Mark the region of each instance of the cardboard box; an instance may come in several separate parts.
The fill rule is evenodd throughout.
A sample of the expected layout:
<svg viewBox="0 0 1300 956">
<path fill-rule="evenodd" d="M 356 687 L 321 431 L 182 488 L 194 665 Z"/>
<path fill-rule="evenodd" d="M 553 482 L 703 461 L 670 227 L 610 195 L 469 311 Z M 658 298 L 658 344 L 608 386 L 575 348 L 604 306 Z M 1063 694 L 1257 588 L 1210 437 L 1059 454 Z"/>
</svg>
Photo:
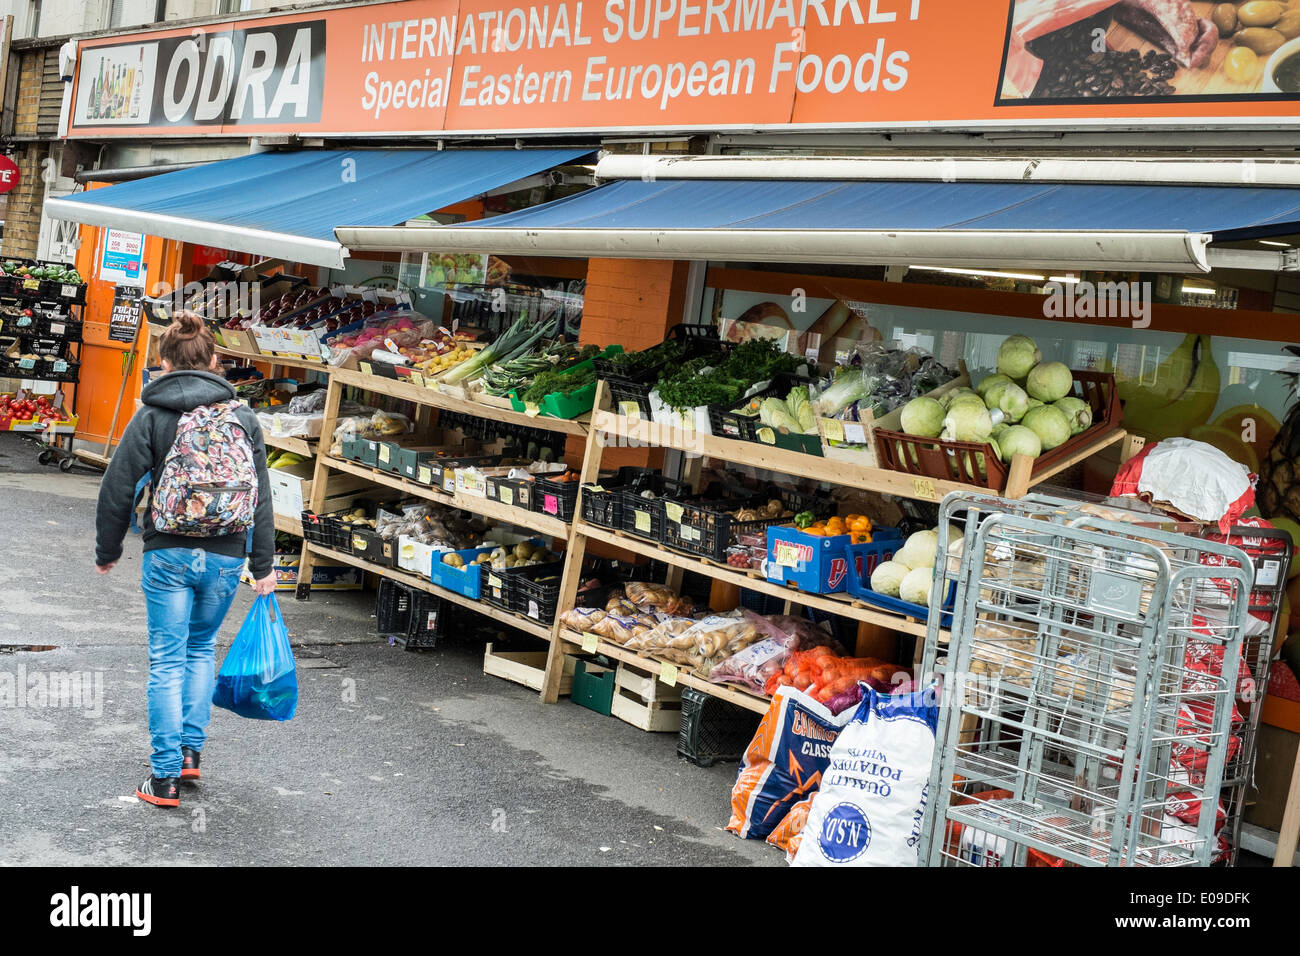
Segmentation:
<svg viewBox="0 0 1300 956">
<path fill-rule="evenodd" d="M 432 580 L 431 573 L 432 563 L 436 555 L 440 555 L 442 551 L 404 535 L 398 537 L 396 552 L 396 564 L 398 568 L 418 575 L 426 579 Z"/>
<path fill-rule="evenodd" d="M 767 551 L 766 574 L 769 581 L 784 584 L 791 584 L 808 593 L 837 593 L 845 590 L 848 576 L 847 569 L 849 535 L 821 536 L 808 534 L 790 526 L 772 526 L 767 529 Z"/>
<path fill-rule="evenodd" d="M 315 467 L 315 461 L 309 460 L 280 469 L 276 468 L 268 469 L 272 498 L 273 512 L 297 519 L 308 508 L 311 499 Z M 349 504 L 357 491 L 367 486 L 365 480 L 349 475 L 332 475 L 329 489 L 333 494 L 323 507 L 323 513 L 341 509 Z"/>
</svg>

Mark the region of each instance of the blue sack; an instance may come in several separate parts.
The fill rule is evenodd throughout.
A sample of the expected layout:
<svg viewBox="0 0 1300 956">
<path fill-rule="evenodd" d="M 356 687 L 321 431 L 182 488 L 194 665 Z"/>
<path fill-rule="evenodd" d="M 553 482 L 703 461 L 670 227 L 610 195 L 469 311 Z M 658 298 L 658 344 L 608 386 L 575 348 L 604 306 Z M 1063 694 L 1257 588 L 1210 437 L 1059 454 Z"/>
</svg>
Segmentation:
<svg viewBox="0 0 1300 956">
<path fill-rule="evenodd" d="M 250 719 L 285 721 L 292 718 L 296 710 L 298 691 L 295 666 L 287 631 L 274 593 L 256 598 L 220 668 L 213 697 L 213 704 Z"/>
</svg>

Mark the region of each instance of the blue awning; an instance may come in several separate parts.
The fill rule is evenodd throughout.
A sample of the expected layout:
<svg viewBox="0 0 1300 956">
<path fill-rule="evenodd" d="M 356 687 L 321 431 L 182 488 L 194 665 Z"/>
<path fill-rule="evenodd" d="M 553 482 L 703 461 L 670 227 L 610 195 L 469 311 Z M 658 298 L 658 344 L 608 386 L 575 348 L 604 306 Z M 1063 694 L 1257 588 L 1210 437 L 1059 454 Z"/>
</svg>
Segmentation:
<svg viewBox="0 0 1300 956">
<path fill-rule="evenodd" d="M 909 263 L 919 265 L 1028 264 L 1040 268 L 1098 268 L 1206 271 L 1209 242 L 1300 232 L 1300 187 L 1088 183 L 698 179 L 648 181 L 633 179 L 617 181 L 553 202 L 478 222 L 440 228 L 417 246 L 455 251 L 770 261 Z M 335 234 L 355 248 L 387 248 L 410 230 L 340 228 Z"/>
<path fill-rule="evenodd" d="M 575 162 L 590 151 L 571 149 L 527 150 L 333 150 L 259 153 L 46 201 L 49 216 L 338 269 L 347 253 L 332 232 L 340 224 L 390 226 L 503 187 L 558 165 Z"/>
</svg>

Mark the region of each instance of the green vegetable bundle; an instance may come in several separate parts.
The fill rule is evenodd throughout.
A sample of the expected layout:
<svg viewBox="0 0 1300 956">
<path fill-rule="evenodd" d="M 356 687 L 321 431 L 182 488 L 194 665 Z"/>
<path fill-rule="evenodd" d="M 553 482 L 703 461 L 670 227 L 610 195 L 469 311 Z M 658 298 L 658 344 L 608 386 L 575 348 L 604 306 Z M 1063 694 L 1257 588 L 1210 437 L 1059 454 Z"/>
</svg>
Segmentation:
<svg viewBox="0 0 1300 956">
<path fill-rule="evenodd" d="M 768 380 L 778 374 L 794 371 L 802 361 L 783 351 L 771 339 L 754 339 L 736 346 L 724 358 L 717 355 L 703 356 L 686 362 L 660 380 L 657 388 L 661 402 L 674 409 L 683 410 L 711 404 L 734 404 L 756 383 Z"/>
<path fill-rule="evenodd" d="M 526 403 L 538 404 L 549 394 L 558 393 L 566 396 L 596 381 L 595 370 L 589 367 L 574 372 L 548 371 L 539 374 L 528 389 L 519 398 Z"/>
</svg>

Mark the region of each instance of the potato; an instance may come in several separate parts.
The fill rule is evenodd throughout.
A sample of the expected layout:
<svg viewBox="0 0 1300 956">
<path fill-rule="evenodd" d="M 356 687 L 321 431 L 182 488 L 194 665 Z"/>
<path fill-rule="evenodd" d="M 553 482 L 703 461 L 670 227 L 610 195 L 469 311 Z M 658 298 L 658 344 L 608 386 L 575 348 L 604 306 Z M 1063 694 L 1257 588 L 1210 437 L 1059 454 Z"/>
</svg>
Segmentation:
<svg viewBox="0 0 1300 956">
<path fill-rule="evenodd" d="M 519 559 L 526 559 L 532 555 L 533 548 L 526 540 L 516 545 L 513 552 L 515 557 Z"/>
</svg>

